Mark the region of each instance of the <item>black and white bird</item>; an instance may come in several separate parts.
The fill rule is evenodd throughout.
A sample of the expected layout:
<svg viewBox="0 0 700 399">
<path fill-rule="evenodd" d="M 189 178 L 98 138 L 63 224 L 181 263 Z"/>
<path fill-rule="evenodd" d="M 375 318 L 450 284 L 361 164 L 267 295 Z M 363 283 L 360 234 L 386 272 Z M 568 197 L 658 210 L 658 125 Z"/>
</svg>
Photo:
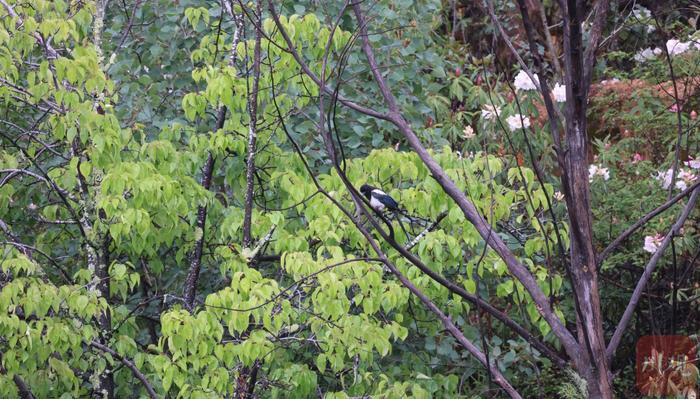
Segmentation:
<svg viewBox="0 0 700 399">
<path fill-rule="evenodd" d="M 371 207 L 378 212 L 383 212 L 384 210 L 397 211 L 399 210 L 399 205 L 396 200 L 381 190 L 377 188 L 370 185 L 365 184 L 360 187 L 360 190 L 365 196 L 369 201 Z"/>
</svg>

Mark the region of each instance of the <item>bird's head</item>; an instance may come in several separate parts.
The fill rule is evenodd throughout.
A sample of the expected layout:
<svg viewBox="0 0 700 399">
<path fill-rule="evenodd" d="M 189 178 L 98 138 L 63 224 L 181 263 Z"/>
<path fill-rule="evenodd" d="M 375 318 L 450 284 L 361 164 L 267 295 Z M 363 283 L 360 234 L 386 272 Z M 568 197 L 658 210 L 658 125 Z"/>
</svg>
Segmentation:
<svg viewBox="0 0 700 399">
<path fill-rule="evenodd" d="M 367 184 L 363 184 L 360 188 L 361 193 L 362 193 L 368 198 L 370 197 L 372 190 L 376 189 L 376 188 Z"/>
</svg>

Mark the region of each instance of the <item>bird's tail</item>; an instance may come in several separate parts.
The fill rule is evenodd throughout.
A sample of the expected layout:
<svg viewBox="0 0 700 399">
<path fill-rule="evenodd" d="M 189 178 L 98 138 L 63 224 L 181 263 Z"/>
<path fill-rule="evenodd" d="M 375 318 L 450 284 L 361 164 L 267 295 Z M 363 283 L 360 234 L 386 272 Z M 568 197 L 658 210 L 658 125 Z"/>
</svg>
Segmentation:
<svg viewBox="0 0 700 399">
<path fill-rule="evenodd" d="M 431 223 L 431 220 L 424 218 L 418 216 L 410 213 L 406 210 L 400 208 L 393 211 L 396 218 L 398 219 L 403 216 L 403 221 L 408 223 L 412 225 L 425 226 Z"/>
<path fill-rule="evenodd" d="M 412 240 L 412 236 L 415 236 L 419 233 L 416 233 L 416 228 L 423 229 L 427 226 L 430 225 L 431 221 L 427 219 L 411 214 L 405 209 L 398 208 L 391 211 L 391 215 L 390 218 L 396 220 L 408 241 Z M 409 228 L 407 229 L 405 225 L 406 223 Z"/>
</svg>

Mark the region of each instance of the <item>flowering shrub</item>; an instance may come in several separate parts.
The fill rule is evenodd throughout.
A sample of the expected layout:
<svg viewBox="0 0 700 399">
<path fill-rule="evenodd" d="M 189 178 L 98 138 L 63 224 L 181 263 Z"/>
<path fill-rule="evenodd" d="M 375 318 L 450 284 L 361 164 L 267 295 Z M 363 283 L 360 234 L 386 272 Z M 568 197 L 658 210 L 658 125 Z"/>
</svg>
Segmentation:
<svg viewBox="0 0 700 399">
<path fill-rule="evenodd" d="M 600 176 L 606 181 L 610 179 L 610 176 L 609 169 L 594 164 L 589 166 L 589 181 L 592 182 L 595 176 Z"/>
</svg>

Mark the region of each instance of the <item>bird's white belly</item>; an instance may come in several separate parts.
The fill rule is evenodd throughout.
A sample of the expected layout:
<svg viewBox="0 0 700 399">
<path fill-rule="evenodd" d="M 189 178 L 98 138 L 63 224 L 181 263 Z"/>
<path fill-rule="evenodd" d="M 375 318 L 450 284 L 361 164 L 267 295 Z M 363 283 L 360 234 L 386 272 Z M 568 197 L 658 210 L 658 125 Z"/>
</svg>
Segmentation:
<svg viewBox="0 0 700 399">
<path fill-rule="evenodd" d="M 374 209 L 380 212 L 384 211 L 385 205 L 378 200 L 373 196 L 372 196 L 370 200 L 370 206 Z"/>
</svg>

